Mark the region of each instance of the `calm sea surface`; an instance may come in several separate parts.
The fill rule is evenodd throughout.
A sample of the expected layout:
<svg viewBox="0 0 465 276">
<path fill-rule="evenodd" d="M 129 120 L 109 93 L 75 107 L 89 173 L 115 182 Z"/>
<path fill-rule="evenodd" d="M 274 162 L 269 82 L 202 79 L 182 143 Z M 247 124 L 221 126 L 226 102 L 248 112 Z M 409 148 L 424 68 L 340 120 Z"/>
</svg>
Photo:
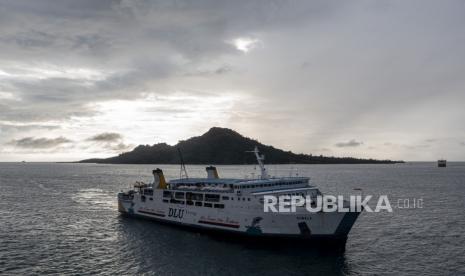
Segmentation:
<svg viewBox="0 0 465 276">
<path fill-rule="evenodd" d="M 260 246 L 228 241 L 148 221 L 121 217 L 117 212 L 116 193 L 136 180 L 151 181 L 151 171 L 156 165 L 112 165 L 33 163 L 0 163 L 0 274 L 17 274 L 22 275 L 46 273 L 59 274 L 82 274 L 213 275 L 250 275 L 364 275 L 381 274 L 404 275 L 465 275 L 465 163 L 449 163 L 447 168 L 437 168 L 435 163 L 413 163 L 390 165 L 321 165 L 269 166 L 270 173 L 277 175 L 299 174 L 312 177 L 311 181 L 325 193 L 340 194 L 356 193 L 353 188 L 362 188 L 365 195 L 388 195 L 395 210 L 391 213 L 362 213 L 349 236 L 344 253 L 303 247 L 264 245 Z M 220 177 L 239 177 L 256 172 L 253 166 L 218 166 Z M 399 200 L 409 199 L 412 206 L 414 200 L 423 199 L 423 208 L 396 208 Z M 179 176 L 179 166 L 159 165 L 169 179 Z M 187 166 L 190 176 L 205 176 L 204 166 Z"/>
</svg>

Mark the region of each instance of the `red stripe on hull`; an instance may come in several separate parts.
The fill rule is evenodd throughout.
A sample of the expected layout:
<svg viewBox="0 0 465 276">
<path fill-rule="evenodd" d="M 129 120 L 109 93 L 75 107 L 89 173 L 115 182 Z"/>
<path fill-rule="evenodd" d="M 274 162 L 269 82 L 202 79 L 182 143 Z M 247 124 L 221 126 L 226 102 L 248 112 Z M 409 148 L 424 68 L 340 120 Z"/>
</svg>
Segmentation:
<svg viewBox="0 0 465 276">
<path fill-rule="evenodd" d="M 165 215 L 163 214 L 155 213 L 147 211 L 142 210 L 138 210 L 138 212 L 152 215 L 161 217 L 165 217 Z"/>
<path fill-rule="evenodd" d="M 198 222 L 198 223 L 205 224 L 220 226 L 233 228 L 237 228 L 241 227 L 239 225 L 229 224 L 225 223 L 215 222 L 201 220 L 199 221 Z"/>
</svg>

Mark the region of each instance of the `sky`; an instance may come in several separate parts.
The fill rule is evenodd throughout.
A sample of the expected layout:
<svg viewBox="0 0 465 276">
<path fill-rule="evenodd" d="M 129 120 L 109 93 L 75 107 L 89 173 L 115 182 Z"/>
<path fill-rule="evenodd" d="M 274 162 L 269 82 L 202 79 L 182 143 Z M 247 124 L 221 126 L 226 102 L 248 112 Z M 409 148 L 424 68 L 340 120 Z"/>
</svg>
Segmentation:
<svg viewBox="0 0 465 276">
<path fill-rule="evenodd" d="M 231 128 L 244 135 L 276 147 L 301 153 L 415 161 L 425 161 L 443 158 L 453 161 L 465 160 L 465 1 L 252 1 L 186 1 L 40 0 L 36 1 L 0 0 L 0 161 L 72 161 L 95 157 L 108 157 L 127 151 L 140 144 L 173 143 L 202 134 L 214 126 Z"/>
</svg>

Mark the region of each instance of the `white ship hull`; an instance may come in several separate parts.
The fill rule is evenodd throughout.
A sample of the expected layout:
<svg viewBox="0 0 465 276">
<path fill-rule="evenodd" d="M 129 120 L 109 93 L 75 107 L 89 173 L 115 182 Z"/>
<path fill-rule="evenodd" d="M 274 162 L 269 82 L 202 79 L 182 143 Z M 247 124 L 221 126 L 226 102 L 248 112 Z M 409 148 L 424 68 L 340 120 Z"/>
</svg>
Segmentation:
<svg viewBox="0 0 465 276">
<path fill-rule="evenodd" d="M 228 232 L 248 236 L 279 237 L 303 239 L 312 239 L 317 238 L 345 240 L 359 214 L 358 212 L 325 212 L 311 213 L 304 208 L 298 208 L 297 212 L 287 213 L 264 212 L 263 205 L 259 201 L 259 197 L 248 196 L 252 201 L 242 201 L 240 196 L 237 200 L 220 201 L 225 207 L 220 209 L 201 206 L 163 202 L 162 191 L 154 190 L 153 196 L 146 196 L 145 201 L 141 200 L 141 195 L 136 193 L 132 199 L 124 199 L 121 193 L 118 199 L 119 211 L 123 214 L 191 227 L 224 232 Z"/>
<path fill-rule="evenodd" d="M 261 177 L 257 179 L 232 179 L 220 178 L 214 166 L 207 167 L 207 178 L 188 178 L 183 165 L 185 177 L 167 182 L 161 169 L 153 170 L 154 182 L 148 184 L 137 182 L 132 190 L 118 194 L 118 206 L 121 213 L 204 230 L 233 233 L 248 237 L 280 237 L 302 239 L 308 239 L 321 238 L 345 241 L 360 212 L 309 212 L 305 206 L 295 206 L 294 212 L 265 212 L 264 207 L 265 197 L 272 197 L 284 205 L 291 196 L 310 199 L 307 204 L 311 204 L 321 193 L 316 187 L 309 185 L 309 177 L 270 177 L 263 164 L 264 156 L 259 154 L 257 147 L 253 152 L 256 156 L 261 172 Z"/>
</svg>

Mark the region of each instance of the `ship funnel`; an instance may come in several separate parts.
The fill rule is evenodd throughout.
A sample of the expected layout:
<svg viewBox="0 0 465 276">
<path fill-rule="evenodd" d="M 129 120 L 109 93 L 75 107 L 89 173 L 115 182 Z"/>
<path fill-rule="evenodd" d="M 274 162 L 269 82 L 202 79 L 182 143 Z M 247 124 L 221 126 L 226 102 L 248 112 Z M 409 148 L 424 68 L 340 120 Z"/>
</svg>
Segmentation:
<svg viewBox="0 0 465 276">
<path fill-rule="evenodd" d="M 163 172 L 161 169 L 158 168 L 152 171 L 154 178 L 154 186 L 157 186 L 158 189 L 166 189 L 167 187 L 167 186 Z"/>
<path fill-rule="evenodd" d="M 206 167 L 207 174 L 207 178 L 210 179 L 218 179 L 219 177 L 216 167 L 212 166 L 208 166 L 210 167 Z"/>
</svg>

